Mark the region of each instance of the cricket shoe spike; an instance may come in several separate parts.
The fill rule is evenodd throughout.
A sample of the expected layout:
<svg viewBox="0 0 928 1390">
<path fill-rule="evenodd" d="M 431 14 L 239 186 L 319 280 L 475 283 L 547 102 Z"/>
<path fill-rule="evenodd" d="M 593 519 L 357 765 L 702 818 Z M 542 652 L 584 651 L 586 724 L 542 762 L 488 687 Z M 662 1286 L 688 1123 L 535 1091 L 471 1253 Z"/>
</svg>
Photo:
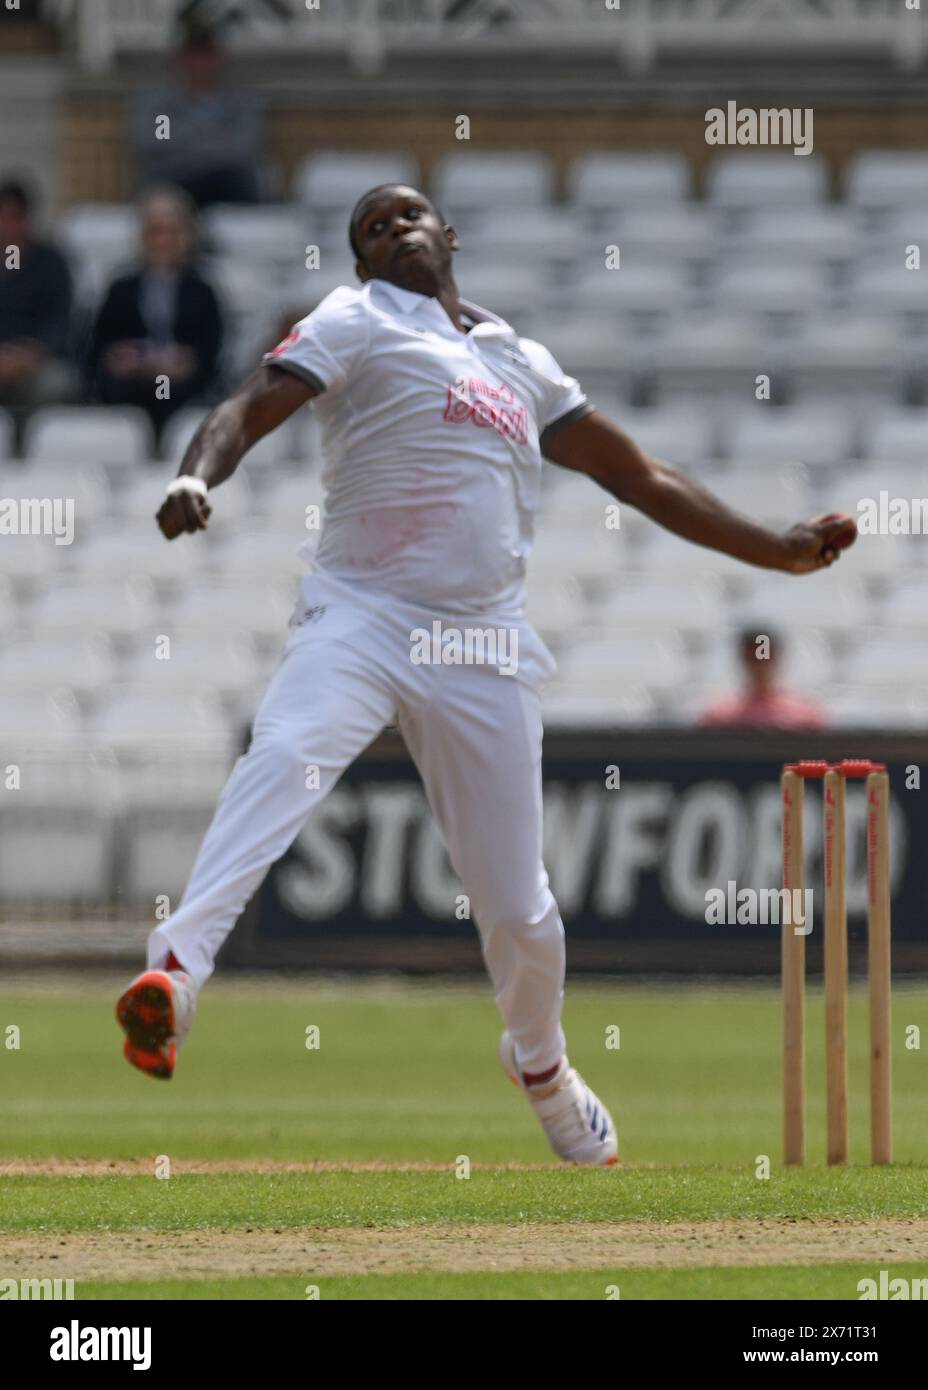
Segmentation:
<svg viewBox="0 0 928 1390">
<path fill-rule="evenodd" d="M 542 1126 L 554 1152 L 565 1161 L 580 1165 L 611 1166 L 618 1163 L 618 1142 L 615 1126 L 607 1109 L 568 1062 L 567 1058 L 563 1057 L 553 1077 L 541 1084 L 526 1085 L 517 1067 L 514 1044 L 508 1033 L 504 1031 L 500 1043 L 500 1059 L 508 1075 L 524 1091 Z"/>
<path fill-rule="evenodd" d="M 148 969 L 134 979 L 120 998 L 116 1007 L 116 1018 L 126 1035 L 123 1054 L 131 1064 L 148 1075 L 162 1079 L 170 1079 L 175 1069 L 177 1048 L 187 1035 L 192 1022 L 196 1001 L 196 993 L 191 977 L 181 970 Z"/>
</svg>

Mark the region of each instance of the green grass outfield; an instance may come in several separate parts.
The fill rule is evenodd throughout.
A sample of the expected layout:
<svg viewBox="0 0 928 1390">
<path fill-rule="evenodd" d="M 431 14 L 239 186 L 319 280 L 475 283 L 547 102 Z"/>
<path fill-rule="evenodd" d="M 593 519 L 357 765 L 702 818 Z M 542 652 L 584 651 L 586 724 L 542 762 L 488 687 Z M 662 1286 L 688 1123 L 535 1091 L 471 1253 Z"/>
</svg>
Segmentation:
<svg viewBox="0 0 928 1390">
<path fill-rule="evenodd" d="M 928 1278 L 928 988 L 898 988 L 894 995 L 895 1166 L 880 1171 L 867 1167 L 866 998 L 852 990 L 850 1028 L 852 1164 L 847 1170 L 824 1169 L 822 999 L 812 991 L 809 1003 L 809 1166 L 800 1172 L 780 1166 L 780 1000 L 776 988 L 573 984 L 565 1018 L 573 1061 L 612 1108 L 619 1126 L 625 1168 L 600 1173 L 548 1167 L 551 1155 L 526 1103 L 502 1075 L 494 1054 L 500 1027 L 488 988 L 379 981 L 360 984 L 316 979 L 214 980 L 204 994 L 194 1032 L 171 1083 L 151 1082 L 125 1065 L 111 1008 L 117 988 L 74 979 L 7 984 L 0 1002 L 0 1040 L 12 1024 L 20 1030 L 20 1048 L 0 1051 L 0 1231 L 10 1233 L 18 1264 L 0 1255 L 0 1277 L 69 1275 L 68 1260 L 78 1272 L 77 1297 L 306 1298 L 306 1285 L 318 1285 L 321 1298 L 602 1299 L 614 1284 L 625 1298 L 857 1298 L 857 1281 L 880 1271 Z M 464 1268 L 444 1268 L 454 1234 L 461 1233 Z M 195 1242 L 173 1269 L 171 1231 Z M 634 1235 L 634 1257 L 625 1262 L 615 1234 Z M 905 1047 L 911 1024 L 922 1029 L 924 1050 Z M 843 1248 L 836 1222 L 866 1239 Z M 107 1263 L 124 1246 L 143 1252 L 132 1261 Z M 154 1176 L 160 1154 L 172 1162 L 169 1181 Z M 319 1028 L 319 1049 L 304 1046 L 310 1026 Z M 509 1251 L 497 1256 L 511 1233 L 526 1245 Z M 608 1029 L 618 1025 L 621 1046 L 607 1048 Z M 757 1255 L 741 1258 L 744 1237 L 756 1243 Z M 472 1165 L 469 1179 L 455 1176 L 464 1155 Z M 401 1268 L 390 1252 L 403 1241 Z M 766 1154 L 770 1178 L 757 1172 Z"/>
</svg>

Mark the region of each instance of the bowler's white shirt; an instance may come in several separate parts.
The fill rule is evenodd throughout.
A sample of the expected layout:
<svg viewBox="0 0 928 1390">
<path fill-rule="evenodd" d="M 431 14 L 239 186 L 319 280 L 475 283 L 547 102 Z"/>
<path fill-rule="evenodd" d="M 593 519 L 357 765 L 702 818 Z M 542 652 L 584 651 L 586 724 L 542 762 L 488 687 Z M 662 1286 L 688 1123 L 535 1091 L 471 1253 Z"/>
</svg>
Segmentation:
<svg viewBox="0 0 928 1390">
<path fill-rule="evenodd" d="M 300 375 L 319 392 L 313 403 L 323 434 L 325 506 L 322 535 L 310 561 L 317 570 L 442 612 L 519 615 L 524 601 L 524 577 L 540 490 L 542 461 L 539 439 L 545 429 L 590 409 L 578 382 L 566 376 L 540 343 L 521 337 L 502 319 L 463 300 L 462 306 L 472 324 L 466 335 L 456 330 L 438 300 L 375 279 L 360 287 L 340 287 L 327 296 L 263 361 Z"/>
</svg>

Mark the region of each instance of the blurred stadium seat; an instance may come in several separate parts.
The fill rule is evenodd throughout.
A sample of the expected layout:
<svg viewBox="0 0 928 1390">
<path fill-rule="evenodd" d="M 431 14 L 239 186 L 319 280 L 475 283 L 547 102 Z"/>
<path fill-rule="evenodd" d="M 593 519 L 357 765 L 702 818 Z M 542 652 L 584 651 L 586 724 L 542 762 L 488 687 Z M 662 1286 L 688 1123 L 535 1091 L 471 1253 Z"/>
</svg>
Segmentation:
<svg viewBox="0 0 928 1390">
<path fill-rule="evenodd" d="M 928 154 L 921 151 L 880 150 L 870 149 L 855 153 L 846 164 L 844 181 L 845 195 L 851 205 L 879 212 L 909 204 L 928 205 Z"/>
<path fill-rule="evenodd" d="M 856 433 L 855 422 L 845 414 L 832 409 L 796 406 L 775 407 L 767 403 L 757 403 L 730 415 L 723 428 L 722 453 L 738 460 L 744 468 L 796 461 L 812 466 L 833 465 L 853 457 Z M 760 488 L 769 473 L 764 472 L 756 479 Z"/>
<path fill-rule="evenodd" d="M 801 206 L 820 202 L 826 197 L 828 181 L 826 164 L 819 156 L 813 155 L 797 158 L 792 152 L 760 155 L 746 151 L 719 154 L 710 163 L 706 179 L 706 195 L 709 203 L 727 209 L 751 209 L 766 205 L 781 208 L 792 205 Z"/>
<path fill-rule="evenodd" d="M 598 152 L 578 157 L 571 163 L 567 179 L 567 192 L 569 200 L 586 211 L 611 215 L 626 208 L 682 203 L 689 196 L 691 184 L 691 171 L 686 157 L 677 151 L 655 150 L 642 153 Z"/>
<path fill-rule="evenodd" d="M 307 156 L 298 166 L 293 183 L 293 194 L 296 200 L 315 214 L 325 214 L 342 219 L 347 233 L 347 213 L 361 195 L 369 189 L 380 184 L 392 182 L 419 186 L 420 174 L 417 159 L 405 153 L 382 151 L 323 150 Z"/>
<path fill-rule="evenodd" d="M 548 156 L 532 151 L 493 151 L 481 150 L 456 152 L 442 157 L 433 170 L 431 194 L 437 205 L 450 221 L 459 222 L 487 209 L 545 207 L 550 203 L 553 191 L 553 167 Z"/>
<path fill-rule="evenodd" d="M 154 456 L 154 448 L 150 423 L 144 411 L 130 406 L 48 406 L 34 411 L 26 427 L 24 453 L 27 458 L 56 461 L 87 462 L 130 466 Z"/>
</svg>

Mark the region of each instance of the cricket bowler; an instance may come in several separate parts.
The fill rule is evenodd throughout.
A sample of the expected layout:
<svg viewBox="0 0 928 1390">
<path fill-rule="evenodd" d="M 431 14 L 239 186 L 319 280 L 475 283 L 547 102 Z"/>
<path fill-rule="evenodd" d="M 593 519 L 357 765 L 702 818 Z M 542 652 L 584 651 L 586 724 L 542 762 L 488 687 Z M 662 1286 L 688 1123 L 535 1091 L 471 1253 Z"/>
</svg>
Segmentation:
<svg viewBox="0 0 928 1390">
<path fill-rule="evenodd" d="M 545 348 L 459 294 L 451 267 L 458 237 L 426 196 L 410 187 L 384 184 L 360 197 L 349 222 L 359 286 L 337 288 L 291 330 L 234 395 L 215 408 L 196 432 L 156 517 L 167 540 L 206 528 L 212 495 L 255 443 L 311 400 L 323 433 L 325 512 L 319 544 L 302 585 L 280 661 L 256 716 L 251 745 L 232 770 L 177 911 L 149 936 L 148 968 L 131 983 L 116 1005 L 129 1062 L 152 1077 L 169 1078 L 218 950 L 261 881 L 344 771 L 386 726 L 399 726 L 473 911 L 504 1029 L 500 1049 L 502 1065 L 530 1102 L 556 1155 L 578 1165 L 614 1165 L 618 1134 L 608 1110 L 568 1062 L 562 1023 L 566 936 L 543 863 L 540 687 L 556 668 L 552 655 L 523 617 L 525 577 L 544 460 L 579 473 L 686 540 L 767 569 L 804 575 L 830 565 L 857 534 L 853 519 L 832 513 L 776 533 L 731 510 L 690 478 L 647 455 L 591 403 Z M 511 642 L 482 647 L 482 660 L 423 659 L 421 636 L 448 628 L 510 634 Z"/>
</svg>

